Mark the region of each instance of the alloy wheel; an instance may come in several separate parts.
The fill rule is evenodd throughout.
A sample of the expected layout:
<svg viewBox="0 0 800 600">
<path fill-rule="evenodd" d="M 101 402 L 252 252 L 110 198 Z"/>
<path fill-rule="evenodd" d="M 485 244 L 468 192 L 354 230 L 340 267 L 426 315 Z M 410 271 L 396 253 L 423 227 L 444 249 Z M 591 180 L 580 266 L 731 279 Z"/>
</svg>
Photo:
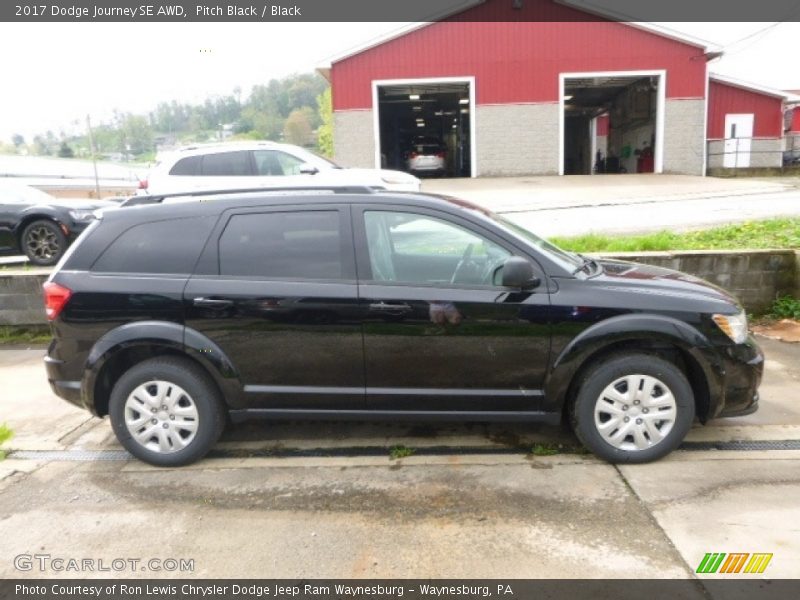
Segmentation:
<svg viewBox="0 0 800 600">
<path fill-rule="evenodd" d="M 29 250 L 30 254 L 41 260 L 49 260 L 56 256 L 60 250 L 60 245 L 56 235 L 51 228 L 41 225 L 30 230 L 26 237 L 26 246 Z"/>
</svg>

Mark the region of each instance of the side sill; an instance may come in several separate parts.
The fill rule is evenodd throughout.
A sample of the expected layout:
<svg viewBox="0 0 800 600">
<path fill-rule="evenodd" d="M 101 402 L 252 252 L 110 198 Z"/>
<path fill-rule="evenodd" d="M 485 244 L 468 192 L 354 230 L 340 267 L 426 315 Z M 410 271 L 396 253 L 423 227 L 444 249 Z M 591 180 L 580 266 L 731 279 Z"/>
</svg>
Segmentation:
<svg viewBox="0 0 800 600">
<path fill-rule="evenodd" d="M 329 410 L 307 409 L 236 409 L 229 411 L 232 422 L 240 422 L 251 419 L 300 420 L 336 420 L 341 421 L 356 420 L 431 421 L 456 422 L 461 421 L 494 422 L 518 421 L 543 423 L 557 426 L 561 421 L 561 412 L 523 411 L 418 411 L 370 410 Z"/>
</svg>

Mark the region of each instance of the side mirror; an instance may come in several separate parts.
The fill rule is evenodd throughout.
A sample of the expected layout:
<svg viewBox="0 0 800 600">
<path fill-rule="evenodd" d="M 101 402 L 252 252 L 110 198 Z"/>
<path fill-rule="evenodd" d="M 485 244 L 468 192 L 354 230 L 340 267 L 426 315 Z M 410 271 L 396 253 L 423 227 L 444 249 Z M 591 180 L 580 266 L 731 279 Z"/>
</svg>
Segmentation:
<svg viewBox="0 0 800 600">
<path fill-rule="evenodd" d="M 531 289 L 537 287 L 541 283 L 539 278 L 535 277 L 532 264 L 527 260 L 521 257 L 513 256 L 506 260 L 502 267 L 502 286 L 522 289 Z"/>
<path fill-rule="evenodd" d="M 312 165 L 306 163 L 300 166 L 299 171 L 302 175 L 303 174 L 313 175 L 319 172 L 319 169 Z"/>
</svg>

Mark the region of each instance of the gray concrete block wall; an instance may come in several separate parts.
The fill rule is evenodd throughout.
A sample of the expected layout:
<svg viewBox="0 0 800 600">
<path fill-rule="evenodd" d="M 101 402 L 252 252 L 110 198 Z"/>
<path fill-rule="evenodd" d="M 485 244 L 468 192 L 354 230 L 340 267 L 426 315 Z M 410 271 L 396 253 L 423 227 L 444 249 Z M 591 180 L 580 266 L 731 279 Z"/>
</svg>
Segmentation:
<svg viewBox="0 0 800 600">
<path fill-rule="evenodd" d="M 48 277 L 48 273 L 24 272 L 12 271 L 4 273 L 0 271 L 0 325 L 43 325 L 47 323 L 44 306 L 42 290 L 42 285 Z"/>
<path fill-rule="evenodd" d="M 782 167 L 782 162 L 784 142 L 781 138 L 768 139 L 763 138 L 761 139 L 753 139 L 751 143 L 751 148 L 749 168 Z M 708 142 L 708 153 L 709 151 L 708 164 L 709 168 L 724 168 L 724 140 L 713 140 Z"/>
<path fill-rule="evenodd" d="M 649 264 L 685 272 L 709 281 L 729 291 L 741 300 L 749 312 L 766 312 L 778 295 L 790 294 L 800 298 L 800 251 L 790 250 L 756 250 L 752 251 L 700 251 L 625 253 L 605 254 L 604 256 Z M 13 274 L 0 272 L 0 325 L 43 325 L 47 323 L 43 303 L 41 287 L 48 276 L 47 272 L 14 271 Z"/>
<path fill-rule="evenodd" d="M 540 104 L 500 105 L 479 105 L 476 110 L 477 176 L 515 176 L 535 174 L 539 175 L 558 174 L 559 136 L 559 105 L 555 103 Z"/>
<path fill-rule="evenodd" d="M 725 289 L 738 298 L 749 312 L 760 313 L 767 311 L 779 295 L 800 293 L 800 259 L 796 250 L 752 250 L 750 251 L 702 251 L 623 253 L 606 256 L 677 270 L 700 277 Z"/>
<path fill-rule="evenodd" d="M 334 160 L 344 167 L 375 168 L 375 149 L 373 115 L 373 110 L 350 110 L 348 111 L 335 111 L 333 115 L 334 136 Z"/>
<path fill-rule="evenodd" d="M 668 173 L 673 173 L 695 175 L 703 175 L 703 157 L 705 142 L 705 99 L 667 99 L 665 103 L 665 116 L 663 154 L 663 172 Z"/>
</svg>

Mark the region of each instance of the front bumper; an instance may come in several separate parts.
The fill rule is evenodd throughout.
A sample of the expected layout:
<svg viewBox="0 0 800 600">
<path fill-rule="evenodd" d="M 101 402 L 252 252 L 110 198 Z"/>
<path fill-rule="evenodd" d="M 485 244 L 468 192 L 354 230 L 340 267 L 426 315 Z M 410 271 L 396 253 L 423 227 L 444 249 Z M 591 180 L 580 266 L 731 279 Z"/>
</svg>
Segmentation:
<svg viewBox="0 0 800 600">
<path fill-rule="evenodd" d="M 759 395 L 757 391 L 762 379 L 764 364 L 764 356 L 763 352 L 751 336 L 747 341 L 741 344 L 729 346 L 720 350 L 721 363 L 724 385 L 718 408 L 714 417 L 726 417 L 743 416 L 755 412 L 758 408 Z"/>
</svg>

